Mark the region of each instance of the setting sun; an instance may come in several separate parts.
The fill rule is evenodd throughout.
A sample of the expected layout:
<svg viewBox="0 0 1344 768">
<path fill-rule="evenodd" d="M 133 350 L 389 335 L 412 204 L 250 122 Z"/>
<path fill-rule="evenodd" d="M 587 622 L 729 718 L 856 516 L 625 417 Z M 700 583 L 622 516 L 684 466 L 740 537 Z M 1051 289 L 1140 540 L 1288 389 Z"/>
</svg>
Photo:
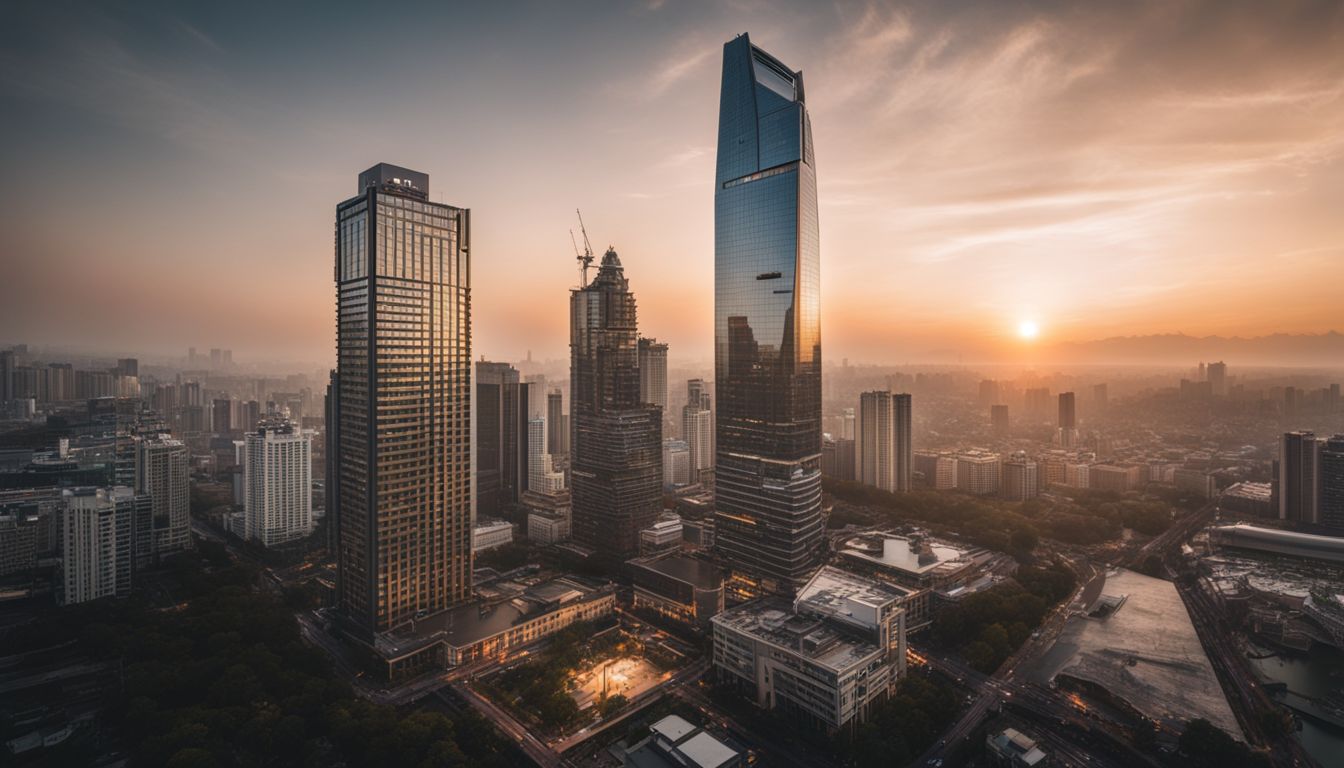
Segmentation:
<svg viewBox="0 0 1344 768">
<path fill-rule="evenodd" d="M 1032 320 L 1023 320 L 1018 327 L 1018 334 L 1021 338 L 1029 340 L 1037 337 L 1039 333 L 1039 328 L 1037 323 Z"/>
</svg>

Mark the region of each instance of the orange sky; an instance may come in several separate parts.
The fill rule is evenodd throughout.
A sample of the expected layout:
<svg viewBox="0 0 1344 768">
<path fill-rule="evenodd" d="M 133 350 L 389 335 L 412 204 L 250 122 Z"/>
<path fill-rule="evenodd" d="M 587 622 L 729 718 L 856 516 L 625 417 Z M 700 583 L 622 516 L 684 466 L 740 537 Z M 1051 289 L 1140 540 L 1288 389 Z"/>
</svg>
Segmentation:
<svg viewBox="0 0 1344 768">
<path fill-rule="evenodd" d="M 133 14 L 105 9 L 22 7 L 0 35 L 0 110 L 4 115 L 0 304 L 0 342 L 58 343 L 144 351 L 227 345 L 241 356 L 329 362 L 332 345 L 331 227 L 336 203 L 353 193 L 357 172 L 381 160 L 429 172 L 434 198 L 473 209 L 475 350 L 500 359 L 566 355 L 566 296 L 576 276 L 568 233 L 581 206 L 595 247 L 617 246 L 637 295 L 643 332 L 671 343 L 673 360 L 708 360 L 712 317 L 713 161 L 721 45 L 739 31 L 804 73 L 817 150 L 823 277 L 823 346 L 827 358 L 897 362 L 951 350 L 975 360 L 1027 355 L 1014 330 L 1026 318 L 1041 324 L 1039 344 L 1148 333 L 1249 335 L 1341 329 L 1339 292 L 1344 280 L 1344 7 L 1337 3 L 1235 3 L 1211 1 L 1121 4 L 651 4 L 560 8 L 551 3 L 492 17 L 485 8 L 417 18 L 353 5 L 342 14 L 301 7 L 233 13 L 173 4 Z M 368 40 L 388 41 L 384 55 L 350 55 Z"/>
</svg>

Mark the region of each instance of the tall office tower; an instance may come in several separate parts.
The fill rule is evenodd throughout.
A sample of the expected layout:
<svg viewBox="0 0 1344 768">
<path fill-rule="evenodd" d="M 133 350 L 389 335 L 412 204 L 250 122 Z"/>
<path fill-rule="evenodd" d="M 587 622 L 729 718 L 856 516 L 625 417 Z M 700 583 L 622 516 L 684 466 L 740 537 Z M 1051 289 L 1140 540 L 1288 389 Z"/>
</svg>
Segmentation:
<svg viewBox="0 0 1344 768">
<path fill-rule="evenodd" d="M 10 350 L 0 350 L 0 403 L 14 399 L 14 391 L 13 378 L 16 365 L 14 352 Z"/>
<path fill-rule="evenodd" d="M 653 523 L 661 508 L 662 469 L 661 465 L 662 411 L 644 403 L 641 397 L 636 302 L 615 249 L 607 249 L 597 275 L 590 283 L 571 292 L 571 482 L 573 513 L 573 538 L 607 556 L 626 558 L 639 552 L 639 531 Z"/>
<path fill-rule="evenodd" d="M 1106 383 L 1095 384 L 1093 391 L 1093 404 L 1095 412 L 1100 413 L 1106 411 L 1109 405 L 1108 386 Z"/>
<path fill-rule="evenodd" d="M 978 399 L 981 406 L 988 406 L 1000 401 L 999 384 L 996 380 L 985 379 L 979 383 Z"/>
<path fill-rule="evenodd" d="M 851 439 L 832 439 L 826 436 L 823 440 L 822 459 L 822 471 L 824 475 L 843 481 L 856 481 L 855 464 L 855 441 Z"/>
<path fill-rule="evenodd" d="M 135 358 L 123 358 L 118 359 L 115 371 L 118 375 L 138 377 L 138 360 Z"/>
<path fill-rule="evenodd" d="M 564 474 L 553 470 L 549 455 L 546 451 L 547 437 L 547 424 L 540 416 L 528 420 L 528 436 L 527 440 L 528 454 L 527 466 L 529 475 L 527 485 L 527 490 L 542 494 L 549 494 L 564 490 Z"/>
<path fill-rule="evenodd" d="M 1214 396 L 1224 396 L 1228 394 L 1226 379 L 1226 364 L 1220 361 L 1219 362 L 1207 364 L 1207 379 L 1211 386 L 1211 391 Z"/>
<path fill-rule="evenodd" d="M 1026 456 L 1025 452 L 1017 452 L 1002 463 L 1001 494 L 1004 499 L 1015 501 L 1023 501 L 1036 497 L 1039 493 L 1038 463 Z"/>
<path fill-rule="evenodd" d="M 1309 430 L 1284 433 L 1280 441 L 1278 491 L 1279 505 L 1279 518 L 1301 524 L 1313 524 L 1319 522 L 1321 479 L 1321 466 L 1322 442 Z"/>
<path fill-rule="evenodd" d="M 108 597 L 125 597 L 130 594 L 136 554 L 135 546 L 137 525 L 146 525 L 149 515 L 150 499 L 128 487 L 117 486 L 104 488 L 81 488 L 62 491 L 61 535 L 63 603 L 68 605 Z"/>
<path fill-rule="evenodd" d="M 689 483 L 703 482 L 707 479 L 707 472 L 714 467 L 713 437 L 714 427 L 709 397 L 703 379 L 692 379 L 687 381 L 688 393 L 688 400 L 682 411 L 682 439 L 688 444 Z"/>
<path fill-rule="evenodd" d="M 820 564 L 824 539 L 821 512 L 821 391 L 820 262 L 814 150 L 802 75 L 753 45 L 744 33 L 724 45 L 716 171 L 715 197 L 716 535 L 717 546 L 740 583 L 760 591 L 794 592 Z"/>
<path fill-rule="evenodd" d="M 567 455 L 569 451 L 569 431 L 568 420 L 564 413 L 563 406 L 563 398 L 561 390 L 557 388 L 548 393 L 546 414 L 547 426 L 547 452 L 551 455 Z"/>
<path fill-rule="evenodd" d="M 476 366 L 476 445 L 477 471 L 476 508 L 478 517 L 497 517 L 517 503 L 526 487 L 528 476 L 528 412 L 530 405 L 529 385 L 521 382 L 519 372 L 507 363 L 477 361 Z"/>
<path fill-rule="evenodd" d="M 1010 433 L 1010 423 L 1008 406 L 1003 404 L 996 404 L 991 406 L 990 411 L 990 420 L 993 433 L 998 437 L 1007 437 Z"/>
<path fill-rule="evenodd" d="M 233 405 L 231 400 L 227 399 L 214 399 L 212 406 L 212 431 L 218 434 L 227 434 L 232 431 L 232 411 Z"/>
<path fill-rule="evenodd" d="M 884 390 L 861 393 L 858 424 L 858 435 L 855 441 L 855 471 L 859 481 L 886 491 L 897 492 L 910 490 L 912 479 L 911 397 L 907 394 L 893 394 Z"/>
<path fill-rule="evenodd" d="M 135 470 L 136 491 L 149 495 L 152 501 L 152 548 L 155 555 L 161 556 L 186 549 L 190 546 L 189 490 L 189 454 L 187 446 L 179 440 L 160 435 L 139 441 L 136 449 Z"/>
<path fill-rule="evenodd" d="M 525 414 L 525 420 L 529 420 L 535 417 L 546 417 L 548 405 L 547 400 L 550 391 L 546 378 L 543 374 L 531 374 L 524 377 L 523 381 L 528 387 L 528 404 Z"/>
<path fill-rule="evenodd" d="M 296 428 L 292 422 L 285 420 L 262 422 L 255 431 L 246 434 L 244 441 L 243 476 L 244 500 L 244 530 L 246 539 L 270 547 L 307 537 L 312 531 L 311 463 L 311 436 Z"/>
<path fill-rule="evenodd" d="M 1075 393 L 1071 392 L 1063 392 L 1058 395 L 1058 427 L 1059 445 L 1063 448 L 1075 448 L 1078 443 L 1078 432 L 1077 427 Z"/>
<path fill-rule="evenodd" d="M 850 440 L 854 440 L 856 435 L 856 414 L 854 408 L 844 408 L 842 416 L 842 430 L 841 439 Z"/>
<path fill-rule="evenodd" d="M 658 343 L 654 338 L 639 338 L 639 354 L 640 396 L 644 403 L 656 405 L 666 413 L 668 400 L 667 357 L 668 347 L 667 343 Z"/>
<path fill-rule="evenodd" d="M 684 440 L 670 439 L 664 439 L 662 447 L 663 481 L 665 486 L 684 486 L 692 483 L 690 468 L 690 448 Z"/>
<path fill-rule="evenodd" d="M 1320 473 L 1320 489 L 1318 523 L 1336 534 L 1344 535 L 1344 435 L 1336 434 L 1324 442 L 1320 451 L 1319 469 Z"/>
<path fill-rule="evenodd" d="M 337 371 L 331 368 L 324 401 L 324 500 L 326 546 L 329 553 L 336 553 L 338 544 L 339 524 L 339 454 L 338 427 L 340 422 L 339 405 L 339 381 Z M 339 581 L 340 573 L 338 569 L 337 577 Z"/>
<path fill-rule="evenodd" d="M 339 204 L 336 211 L 337 373 L 338 487 L 328 492 L 339 493 L 338 608 L 355 635 L 365 639 L 409 621 L 421 611 L 433 613 L 466 599 L 470 594 L 473 487 L 471 414 L 470 291 L 470 211 L 430 201 L 428 175 L 382 163 L 360 174 L 356 196 Z"/>
</svg>

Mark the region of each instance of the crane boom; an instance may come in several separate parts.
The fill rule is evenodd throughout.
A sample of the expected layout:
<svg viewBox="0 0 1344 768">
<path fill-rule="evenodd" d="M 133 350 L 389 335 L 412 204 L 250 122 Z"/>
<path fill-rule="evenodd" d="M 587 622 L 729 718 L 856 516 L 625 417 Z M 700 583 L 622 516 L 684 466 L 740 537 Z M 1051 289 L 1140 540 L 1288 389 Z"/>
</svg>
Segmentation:
<svg viewBox="0 0 1344 768">
<path fill-rule="evenodd" d="M 576 208 L 581 230 L 585 243 L 582 255 L 580 253 L 573 235 L 572 229 L 570 230 L 571 238 L 574 243 L 576 258 L 580 265 L 581 279 L 581 287 L 586 286 L 588 282 L 587 277 L 588 270 L 594 258 L 590 243 L 584 225 L 580 211 Z"/>
</svg>

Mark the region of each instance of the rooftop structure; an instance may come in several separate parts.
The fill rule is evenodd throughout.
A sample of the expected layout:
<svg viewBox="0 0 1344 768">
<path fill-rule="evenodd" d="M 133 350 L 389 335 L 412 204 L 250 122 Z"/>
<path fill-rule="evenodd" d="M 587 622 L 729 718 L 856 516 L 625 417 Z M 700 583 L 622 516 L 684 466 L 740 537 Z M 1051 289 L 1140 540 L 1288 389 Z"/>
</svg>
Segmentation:
<svg viewBox="0 0 1344 768">
<path fill-rule="evenodd" d="M 986 737 L 986 746 L 997 763 L 1014 768 L 1029 768 L 1042 764 L 1047 758 L 1046 753 L 1040 749 L 1036 740 L 1013 728 L 1008 728 L 1003 731 Z"/>
<path fill-rule="evenodd" d="M 1344 537 L 1324 536 L 1259 527 L 1245 524 L 1226 525 L 1210 528 L 1210 542 L 1218 546 L 1262 551 L 1295 557 L 1318 559 L 1333 562 L 1344 562 Z"/>
<path fill-rule="evenodd" d="M 675 554 L 659 557 L 649 557 L 632 560 L 628 562 L 634 587 L 634 608 L 645 609 L 666 617 L 692 624 L 704 624 L 724 609 L 723 575 L 718 568 L 705 560 Z"/>
<path fill-rule="evenodd" d="M 707 732 L 676 715 L 668 715 L 650 726 L 650 735 L 628 748 L 623 760 L 623 765 L 635 768 L 729 768 L 742 765 L 742 755 Z"/>
</svg>

